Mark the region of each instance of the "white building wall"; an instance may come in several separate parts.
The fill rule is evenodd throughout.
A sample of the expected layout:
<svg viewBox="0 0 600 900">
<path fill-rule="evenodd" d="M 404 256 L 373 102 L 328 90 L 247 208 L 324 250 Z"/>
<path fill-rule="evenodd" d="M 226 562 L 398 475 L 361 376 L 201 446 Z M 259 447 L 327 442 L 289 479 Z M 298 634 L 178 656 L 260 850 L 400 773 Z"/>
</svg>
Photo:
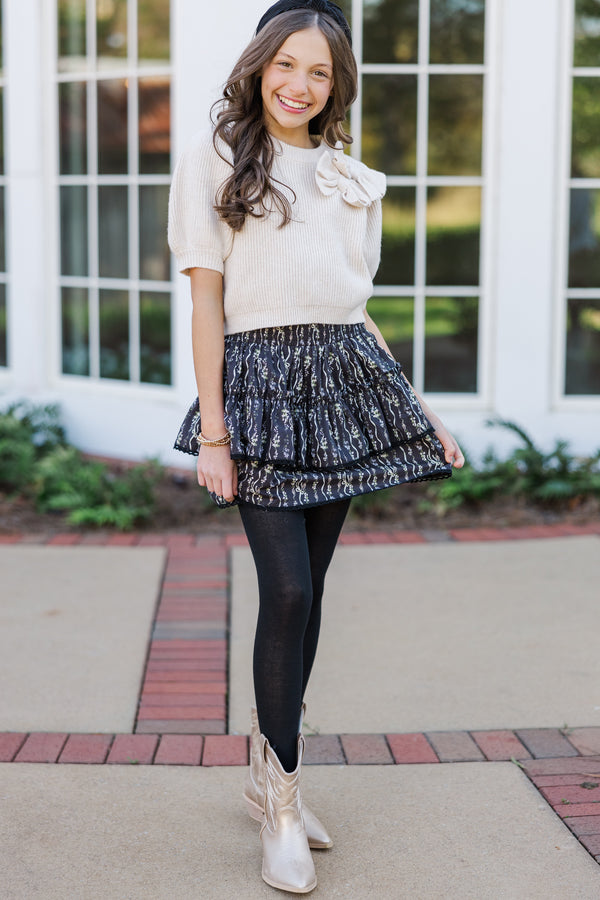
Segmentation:
<svg viewBox="0 0 600 900">
<path fill-rule="evenodd" d="M 12 1 L 4 4 L 3 39 L 6 80 L 5 127 L 6 172 L 10 177 L 6 208 L 7 244 L 7 269 L 10 274 L 9 289 L 9 351 L 10 369 L 2 373 L 0 390 L 15 389 L 20 396 L 36 395 L 47 387 L 49 374 L 47 332 L 52 311 L 48 303 L 46 222 L 45 195 L 44 115 L 42 83 L 44 71 L 39 49 L 43 46 L 41 6 L 39 0 Z"/>
<path fill-rule="evenodd" d="M 494 44 L 491 100 L 497 151 L 490 186 L 495 201 L 491 237 L 490 303 L 483 323 L 487 391 L 481 399 L 435 396 L 432 404 L 473 455 L 492 443 L 506 446 L 509 436 L 485 428 L 485 420 L 496 415 L 517 421 L 546 446 L 559 437 L 569 439 L 577 452 L 593 451 L 600 443 L 600 398 L 557 400 L 560 296 L 558 277 L 564 231 L 559 218 L 563 135 L 569 123 L 564 102 L 566 73 L 565 0 L 489 0 Z M 174 387 L 135 386 L 59 375 L 59 311 L 55 288 L 57 219 L 52 175 L 55 158 L 52 83 L 48 76 L 52 63 L 53 3 L 49 0 L 3 0 L 7 77 L 7 168 L 12 181 L 9 196 L 10 345 L 12 368 L 0 374 L 0 389 L 4 400 L 27 397 L 36 402 L 55 400 L 61 404 L 71 440 L 87 451 L 128 458 L 160 457 L 166 463 L 184 465 L 192 462 L 171 449 L 174 435 L 195 391 L 190 342 L 189 279 L 174 273 L 176 296 L 174 319 Z M 243 49 L 266 5 L 265 0 L 233 0 L 220 4 L 194 0 L 172 0 L 173 130 L 173 160 L 196 131 L 208 124 L 208 111 L 239 52 Z"/>
</svg>

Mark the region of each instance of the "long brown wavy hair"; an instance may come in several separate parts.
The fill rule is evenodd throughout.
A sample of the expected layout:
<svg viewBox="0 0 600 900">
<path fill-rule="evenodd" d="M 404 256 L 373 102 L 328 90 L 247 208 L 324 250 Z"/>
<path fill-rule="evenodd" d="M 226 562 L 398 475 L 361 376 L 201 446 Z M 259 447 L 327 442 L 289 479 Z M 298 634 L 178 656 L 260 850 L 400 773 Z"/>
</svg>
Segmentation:
<svg viewBox="0 0 600 900">
<path fill-rule="evenodd" d="M 301 8 L 281 14 L 271 20 L 255 37 L 238 60 L 224 88 L 223 98 L 214 105 L 219 108 L 213 135 L 214 147 L 221 157 L 231 164 L 219 149 L 219 138 L 231 148 L 233 158 L 232 173 L 220 188 L 216 197 L 215 208 L 222 219 L 236 232 L 241 230 L 248 215 L 259 218 L 270 212 L 271 203 L 280 213 L 282 226 L 292 221 L 291 202 L 277 186 L 283 184 L 270 176 L 276 148 L 265 125 L 261 92 L 261 73 L 291 34 L 316 25 L 328 41 L 333 63 L 333 92 L 323 110 L 309 122 L 309 134 L 319 135 L 332 148 L 339 140 L 348 145 L 353 141 L 343 128 L 347 113 L 357 94 L 357 66 L 350 44 L 339 25 L 327 14 Z"/>
</svg>

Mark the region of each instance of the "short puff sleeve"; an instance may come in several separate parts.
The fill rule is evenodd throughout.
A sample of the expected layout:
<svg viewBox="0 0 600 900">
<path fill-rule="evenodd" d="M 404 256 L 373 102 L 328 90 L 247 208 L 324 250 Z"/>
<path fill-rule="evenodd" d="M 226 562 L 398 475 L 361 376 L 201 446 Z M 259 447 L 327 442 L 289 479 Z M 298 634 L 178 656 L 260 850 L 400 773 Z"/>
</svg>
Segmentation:
<svg viewBox="0 0 600 900">
<path fill-rule="evenodd" d="M 200 133 L 181 156 L 176 165 L 169 194 L 168 239 L 170 248 L 176 258 L 179 271 L 188 275 L 190 269 L 195 267 L 211 269 L 223 274 L 225 261 L 231 251 L 233 232 L 215 211 L 214 206 L 219 188 L 231 173 L 231 169 L 227 162 L 221 159 L 214 148 L 211 131 Z"/>
</svg>

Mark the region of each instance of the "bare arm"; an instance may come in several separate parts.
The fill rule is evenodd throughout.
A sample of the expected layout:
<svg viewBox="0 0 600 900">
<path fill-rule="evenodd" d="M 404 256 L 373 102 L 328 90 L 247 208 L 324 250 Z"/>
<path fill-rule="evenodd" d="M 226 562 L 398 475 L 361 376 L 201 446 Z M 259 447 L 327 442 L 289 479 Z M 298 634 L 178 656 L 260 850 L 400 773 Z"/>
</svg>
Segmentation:
<svg viewBox="0 0 600 900">
<path fill-rule="evenodd" d="M 412 388 L 422 408 L 425 415 L 433 427 L 436 435 L 440 441 L 444 449 L 446 462 L 451 463 L 456 468 L 462 468 L 465 462 L 464 457 L 456 440 L 447 429 L 441 420 L 425 402 L 421 396 Z M 393 356 L 379 329 L 368 313 L 365 310 L 366 327 L 375 337 L 380 346 L 391 356 Z"/>
<path fill-rule="evenodd" d="M 202 434 L 211 441 L 222 437 L 227 431 L 224 421 L 223 373 L 224 359 L 224 334 L 223 283 L 222 276 L 217 271 L 201 268 L 192 268 L 190 272 L 193 308 L 192 313 L 192 337 L 193 355 L 201 417 Z M 229 446 L 211 447 L 201 446 L 197 463 L 198 481 L 200 485 L 229 501 L 237 494 L 237 467 L 230 457 Z"/>
</svg>

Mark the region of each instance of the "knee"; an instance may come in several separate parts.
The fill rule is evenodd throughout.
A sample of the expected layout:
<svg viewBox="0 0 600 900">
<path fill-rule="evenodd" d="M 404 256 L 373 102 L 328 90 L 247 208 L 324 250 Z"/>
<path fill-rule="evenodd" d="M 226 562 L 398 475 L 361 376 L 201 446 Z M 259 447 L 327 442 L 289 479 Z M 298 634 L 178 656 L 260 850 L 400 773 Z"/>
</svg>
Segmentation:
<svg viewBox="0 0 600 900">
<path fill-rule="evenodd" d="M 272 594 L 270 602 L 273 610 L 279 618 L 296 627 L 304 627 L 310 614 L 313 600 L 313 590 L 309 582 L 290 579 Z"/>
</svg>

